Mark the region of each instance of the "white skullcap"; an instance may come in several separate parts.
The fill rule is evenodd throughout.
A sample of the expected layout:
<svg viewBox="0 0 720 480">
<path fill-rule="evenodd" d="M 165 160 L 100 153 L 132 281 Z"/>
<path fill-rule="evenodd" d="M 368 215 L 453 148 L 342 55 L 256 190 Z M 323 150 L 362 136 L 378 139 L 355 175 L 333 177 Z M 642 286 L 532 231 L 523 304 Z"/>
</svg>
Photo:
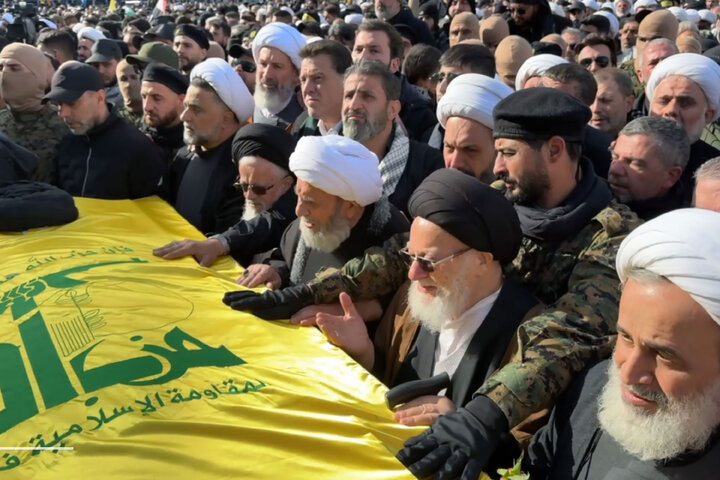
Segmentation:
<svg viewBox="0 0 720 480">
<path fill-rule="evenodd" d="M 716 120 L 720 112 L 720 66 L 711 59 L 702 55 L 694 53 L 681 53 L 670 56 L 658 64 L 652 72 L 646 86 L 646 93 L 648 100 L 652 103 L 653 96 L 658 85 L 669 76 L 674 75 L 685 76 L 697 83 L 704 93 L 710 107 L 716 109 L 712 121 Z"/>
<path fill-rule="evenodd" d="M 281 22 L 273 22 L 266 25 L 259 30 L 252 43 L 252 52 L 256 63 L 258 60 L 261 47 L 272 47 L 276 48 L 288 56 L 295 67 L 299 70 L 301 65 L 301 59 L 298 53 L 306 43 L 305 39 L 296 28 Z"/>
<path fill-rule="evenodd" d="M 614 11 L 614 4 L 612 1 L 608 1 L 601 4 L 601 10 L 608 9 L 610 10 L 608 11 Z"/>
<path fill-rule="evenodd" d="M 352 24 L 359 25 L 363 22 L 364 18 L 363 14 L 357 13 L 353 13 L 345 16 L 344 20 L 346 24 L 347 23 Z"/>
<path fill-rule="evenodd" d="M 328 135 L 324 136 L 305 136 L 298 140 L 295 150 L 290 156 L 289 168 L 298 178 L 327 193 L 358 204 L 363 207 L 376 202 L 381 198 L 383 187 L 377 156 L 357 141 L 337 135 Z"/>
<path fill-rule="evenodd" d="M 2 19 L 8 23 L 10 24 L 14 23 L 14 17 L 12 14 L 8 13 L 4 13 L 2 16 Z"/>
<path fill-rule="evenodd" d="M 539 54 L 531 57 L 524 62 L 518 71 L 516 76 L 515 85 L 516 91 L 521 90 L 527 79 L 537 76 L 541 76 L 546 71 L 553 66 L 561 64 L 568 63 L 568 61 L 556 55 L 548 54 Z"/>
<path fill-rule="evenodd" d="M 195 66 L 192 70 L 189 77 L 190 83 L 195 78 L 201 78 L 211 85 L 214 91 L 223 102 L 235 115 L 241 124 L 245 123 L 253 114 L 254 110 L 254 102 L 253 97 L 244 82 L 231 66 L 225 60 L 218 58 L 208 58 Z"/>
<path fill-rule="evenodd" d="M 611 31 L 613 37 L 617 36 L 619 31 L 620 25 L 618 18 L 612 13 L 604 10 L 600 10 L 592 15 L 602 16 L 606 18 L 609 22 Z"/>
<path fill-rule="evenodd" d="M 642 268 L 664 277 L 686 292 L 707 311 L 714 321 L 720 325 L 720 235 L 713 234 L 720 231 L 720 213 L 709 210 L 694 208 L 689 208 L 671 211 L 641 225 L 629 234 L 621 244 L 616 257 L 616 268 L 621 282 L 625 282 L 629 271 L 633 268 Z"/>
<path fill-rule="evenodd" d="M 85 38 L 96 42 L 97 40 L 106 38 L 102 32 L 91 27 L 82 27 L 77 33 L 78 40 Z"/>
<path fill-rule="evenodd" d="M 707 9 L 703 9 L 698 11 L 698 13 L 700 20 L 703 20 L 709 22 L 713 25 L 717 20 L 717 15 L 713 12 Z"/>
<path fill-rule="evenodd" d="M 655 0 L 637 0 L 637 1 L 634 5 L 635 10 L 636 9 L 641 8 L 647 8 L 654 7 L 658 6 L 658 2 Z"/>
<path fill-rule="evenodd" d="M 679 22 L 686 21 L 687 17 L 684 9 L 680 7 L 674 6 L 672 7 L 667 8 L 668 11 L 674 15 Z"/>
<path fill-rule="evenodd" d="M 267 15 L 267 11 L 266 9 L 261 7 L 261 8 L 258 9 L 256 13 L 259 16 L 265 16 Z M 246 11 L 248 11 L 250 10 L 246 8 Z"/>
<path fill-rule="evenodd" d="M 77 22 L 79 23 L 75 23 L 71 28 L 73 32 L 73 33 L 77 34 L 78 32 L 84 28 L 86 28 L 86 26 L 81 23 Z"/>
<path fill-rule="evenodd" d="M 477 122 L 492 130 L 494 126 L 493 117 L 493 109 L 498 102 L 513 92 L 511 88 L 499 81 L 484 75 L 468 73 L 459 76 L 448 86 L 446 91 L 438 103 L 436 113 L 439 122 L 444 129 L 447 118 L 454 116 L 466 118 Z"/>
<path fill-rule="evenodd" d="M 48 19 L 44 18 L 40 18 L 39 21 L 43 23 L 46 27 L 57 30 L 57 24 Z"/>
<path fill-rule="evenodd" d="M 700 22 L 700 17 L 697 10 L 693 9 L 686 9 L 685 12 L 686 17 L 686 21 L 690 21 L 696 25 Z"/>
<path fill-rule="evenodd" d="M 600 10 L 601 6 L 600 3 L 595 0 L 583 0 L 583 4 L 588 8 L 596 11 Z"/>
</svg>

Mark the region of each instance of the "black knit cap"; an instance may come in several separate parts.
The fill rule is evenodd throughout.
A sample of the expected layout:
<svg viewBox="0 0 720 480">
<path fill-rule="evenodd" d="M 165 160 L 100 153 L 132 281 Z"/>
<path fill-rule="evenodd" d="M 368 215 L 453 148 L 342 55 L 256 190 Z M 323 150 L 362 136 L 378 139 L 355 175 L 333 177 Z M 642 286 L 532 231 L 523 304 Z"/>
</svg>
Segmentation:
<svg viewBox="0 0 720 480">
<path fill-rule="evenodd" d="M 254 123 L 242 127 L 236 134 L 232 143 L 232 158 L 237 163 L 243 156 L 256 156 L 261 157 L 277 165 L 292 174 L 289 169 L 289 156 L 295 150 L 296 142 L 295 138 L 289 133 L 283 129 L 273 125 Z"/>
<path fill-rule="evenodd" d="M 493 111 L 494 125 L 494 138 L 512 138 L 524 140 L 545 140 L 554 136 L 559 136 L 567 141 L 576 142 L 583 141 L 586 125 L 591 117 L 591 112 L 588 107 L 572 96 L 562 91 L 553 88 L 535 87 L 517 91 L 497 103 Z"/>
<path fill-rule="evenodd" d="M 435 224 L 471 248 L 492 254 L 494 259 L 505 265 L 511 262 L 516 256 L 521 245 L 522 235 L 519 219 L 511 202 L 505 198 L 503 194 L 472 176 L 455 169 L 440 169 L 427 176 L 411 196 L 408 205 L 409 212 L 413 218 L 420 217 Z"/>
<path fill-rule="evenodd" d="M 176 27 L 174 33 L 175 36 L 186 36 L 190 38 L 196 42 L 202 49 L 209 49 L 209 41 L 207 36 L 204 31 L 200 28 L 194 25 L 188 24 L 181 24 Z"/>
<path fill-rule="evenodd" d="M 143 72 L 142 81 L 147 82 L 159 83 L 164 85 L 177 94 L 185 94 L 189 84 L 187 78 L 184 76 L 177 70 L 167 65 L 160 63 L 152 63 L 147 66 Z"/>
</svg>

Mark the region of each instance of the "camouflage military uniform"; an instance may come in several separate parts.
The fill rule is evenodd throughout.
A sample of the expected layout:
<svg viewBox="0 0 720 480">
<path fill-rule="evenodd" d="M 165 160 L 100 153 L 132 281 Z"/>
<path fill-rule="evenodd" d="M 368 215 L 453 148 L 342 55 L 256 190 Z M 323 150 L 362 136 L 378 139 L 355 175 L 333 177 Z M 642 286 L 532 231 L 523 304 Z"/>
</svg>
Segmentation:
<svg viewBox="0 0 720 480">
<path fill-rule="evenodd" d="M 701 138 L 702 141 L 720 150 L 720 125 L 716 122 L 712 122 L 705 127 L 702 133 Z"/>
<path fill-rule="evenodd" d="M 116 108 L 116 114 L 132 125 L 139 129 L 141 129 L 144 125 L 142 111 L 139 115 L 131 112 L 123 105 L 118 105 Z"/>
<path fill-rule="evenodd" d="M 60 141 L 66 134 L 70 133 L 67 127 L 54 108 L 47 103 L 39 112 L 14 112 L 7 108 L 0 110 L 0 131 L 4 132 L 11 140 L 36 154 L 39 160 L 38 168 L 34 180 L 50 183 L 53 175 L 54 162 Z"/>
<path fill-rule="evenodd" d="M 616 336 L 615 332 L 620 292 L 614 262 L 620 242 L 641 221 L 625 206 L 614 201 L 596 215 L 576 236 L 558 244 L 547 244 L 525 236 L 518 256 L 506 269 L 506 274 L 522 281 L 547 307 L 537 316 L 525 322 L 517 331 L 517 352 L 510 363 L 490 377 L 477 392 L 493 400 L 507 416 L 511 428 L 535 412 L 552 405 L 569 383 L 573 375 L 594 360 L 610 355 Z M 363 258 L 354 259 L 347 263 L 339 273 L 309 283 L 316 303 L 336 303 L 338 293 L 345 291 L 356 299 L 376 298 L 396 290 L 406 278 L 407 270 L 396 251 L 407 243 L 407 236 L 397 235 L 385 243 L 383 247 L 368 250 Z"/>
<path fill-rule="evenodd" d="M 638 77 L 635 68 L 635 59 L 629 59 L 622 63 L 619 68 L 624 71 L 629 75 L 632 82 L 633 87 L 633 91 L 636 98 L 642 94 L 644 90 L 644 86 Z"/>
</svg>

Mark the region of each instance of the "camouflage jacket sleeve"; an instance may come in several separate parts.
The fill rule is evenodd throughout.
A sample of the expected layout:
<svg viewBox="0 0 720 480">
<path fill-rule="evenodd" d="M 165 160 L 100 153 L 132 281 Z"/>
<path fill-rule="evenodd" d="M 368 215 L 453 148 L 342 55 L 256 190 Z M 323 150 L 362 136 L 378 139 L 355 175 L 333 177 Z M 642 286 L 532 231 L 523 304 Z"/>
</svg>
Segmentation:
<svg viewBox="0 0 720 480">
<path fill-rule="evenodd" d="M 517 351 L 511 362 L 491 376 L 476 393 L 489 397 L 501 408 L 507 417 L 511 428 L 533 413 L 545 408 L 551 407 L 570 382 L 573 375 L 594 361 L 610 355 L 616 339 L 616 328 L 620 291 L 614 264 L 619 245 L 623 239 L 640 221 L 627 207 L 614 203 L 597 215 L 589 226 L 576 237 L 589 239 L 579 253 L 570 275 L 567 292 L 537 315 L 521 325 L 516 333 Z"/>
<path fill-rule="evenodd" d="M 408 233 L 398 233 L 383 243 L 382 247 L 372 247 L 365 251 L 364 255 L 348 261 L 339 272 L 324 276 L 319 276 L 308 283 L 313 295 L 315 304 L 337 303 L 339 293 L 346 292 L 355 300 L 364 300 L 375 299 L 395 292 L 406 279 L 407 269 L 398 252 L 402 248 L 406 246 L 408 239 Z"/>
</svg>

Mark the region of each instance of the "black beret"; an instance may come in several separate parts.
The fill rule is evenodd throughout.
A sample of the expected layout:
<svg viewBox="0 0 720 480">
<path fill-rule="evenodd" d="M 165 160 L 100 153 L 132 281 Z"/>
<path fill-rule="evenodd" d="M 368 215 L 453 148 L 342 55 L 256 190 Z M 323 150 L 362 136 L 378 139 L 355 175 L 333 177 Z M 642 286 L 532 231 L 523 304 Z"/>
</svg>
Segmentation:
<svg viewBox="0 0 720 480">
<path fill-rule="evenodd" d="M 554 136 L 560 136 L 567 141 L 576 142 L 583 141 L 586 125 L 591 117 L 591 110 L 573 96 L 557 89 L 541 87 L 535 87 L 518 91 L 506 97 L 497 103 L 493 111 L 494 125 L 494 138 L 514 138 L 524 140 L 544 140 Z"/>
<path fill-rule="evenodd" d="M 245 156 L 259 156 L 279 166 L 290 173 L 289 168 L 289 158 L 291 153 L 295 150 L 296 140 L 290 133 L 279 127 L 266 124 L 254 123 L 245 126 L 238 130 L 232 142 L 232 157 L 234 161 L 238 161 Z"/>
<path fill-rule="evenodd" d="M 167 65 L 160 63 L 150 63 L 143 72 L 142 81 L 159 83 L 164 85 L 177 94 L 185 94 L 189 84 L 188 79 L 177 70 Z"/>
<path fill-rule="evenodd" d="M 408 208 L 412 217 L 420 217 L 437 225 L 473 249 L 491 253 L 496 260 L 505 266 L 515 258 L 521 245 L 522 235 L 519 219 L 511 202 L 499 191 L 471 176 L 454 169 L 440 169 L 427 176 L 410 197 Z"/>
<path fill-rule="evenodd" d="M 546 54 L 556 55 L 557 56 L 562 57 L 563 52 L 561 46 L 555 43 L 536 41 L 531 44 L 533 51 L 533 55 Z"/>
<path fill-rule="evenodd" d="M 209 41 L 207 36 L 204 31 L 200 28 L 194 25 L 188 24 L 181 24 L 176 27 L 174 33 L 175 36 L 186 36 L 192 39 L 203 49 L 209 49 Z"/>
</svg>

